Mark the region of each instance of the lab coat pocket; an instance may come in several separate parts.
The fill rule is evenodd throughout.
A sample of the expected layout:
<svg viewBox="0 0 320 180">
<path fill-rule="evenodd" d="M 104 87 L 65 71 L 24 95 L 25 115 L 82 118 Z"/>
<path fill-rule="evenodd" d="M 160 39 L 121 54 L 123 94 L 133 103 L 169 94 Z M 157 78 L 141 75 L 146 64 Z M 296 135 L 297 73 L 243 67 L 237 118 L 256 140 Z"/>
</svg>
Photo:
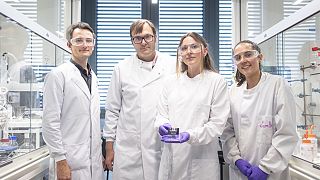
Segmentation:
<svg viewBox="0 0 320 180">
<path fill-rule="evenodd" d="M 271 146 L 270 145 L 272 141 L 273 131 L 273 116 L 259 116 L 258 119 L 257 129 L 258 131 L 257 133 L 258 143 L 261 145 Z"/>
<path fill-rule="evenodd" d="M 216 180 L 220 179 L 220 170 L 219 163 L 217 160 L 213 159 L 194 159 L 192 160 L 191 179 L 194 180 L 200 180 L 198 179 L 205 180 Z"/>
<path fill-rule="evenodd" d="M 67 162 L 71 169 L 72 170 L 76 170 L 83 169 L 89 165 L 90 165 L 89 158 L 89 153 L 90 155 L 89 148 L 89 143 L 82 143 L 84 144 L 69 145 L 65 145 L 65 148 L 67 152 L 66 157 Z"/>
</svg>

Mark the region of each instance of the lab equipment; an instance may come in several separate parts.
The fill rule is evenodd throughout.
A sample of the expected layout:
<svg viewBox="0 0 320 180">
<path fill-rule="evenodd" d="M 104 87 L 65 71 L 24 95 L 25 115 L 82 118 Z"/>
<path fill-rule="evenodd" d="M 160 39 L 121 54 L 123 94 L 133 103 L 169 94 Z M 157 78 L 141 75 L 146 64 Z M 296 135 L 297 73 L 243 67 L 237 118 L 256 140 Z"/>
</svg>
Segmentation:
<svg viewBox="0 0 320 180">
<path fill-rule="evenodd" d="M 172 128 L 172 127 L 168 129 L 168 135 L 170 135 L 175 138 L 177 134 L 178 136 L 179 134 L 179 128 Z"/>
<path fill-rule="evenodd" d="M 250 180 L 267 180 L 268 174 L 262 171 L 259 167 L 255 166 L 251 167 L 248 171 L 248 174 L 250 174 L 248 178 Z"/>
<path fill-rule="evenodd" d="M 311 60 L 314 60 L 310 63 L 316 63 L 317 60 L 320 60 L 320 48 L 318 47 L 313 47 L 311 48 L 313 55 L 313 59 Z"/>
<path fill-rule="evenodd" d="M 35 147 L 30 138 L 29 137 L 29 133 L 25 133 L 25 135 L 23 143 L 20 147 L 21 150 L 28 150 L 26 151 L 34 150 L 35 148 Z"/>
<path fill-rule="evenodd" d="M 33 118 L 31 122 L 30 121 L 30 120 L 26 118 L 21 118 L 23 119 L 16 119 L 8 120 L 4 129 L 3 130 L 3 135 L 4 137 L 8 137 L 13 134 L 14 135 L 18 137 L 18 141 L 20 145 L 24 143 L 24 139 L 29 138 L 37 150 L 37 148 L 39 148 L 44 145 L 44 142 L 42 136 L 42 119 L 38 118 Z M 28 152 L 34 149 L 27 149 L 29 150 L 19 148 L 19 152 L 23 153 L 24 152 Z"/>
<path fill-rule="evenodd" d="M 312 88 L 312 92 L 316 92 L 320 93 L 320 88 Z"/>
<path fill-rule="evenodd" d="M 159 133 L 161 136 L 169 134 L 168 133 L 168 131 L 171 127 L 172 126 L 168 123 L 166 123 L 162 125 L 159 127 Z"/>
<path fill-rule="evenodd" d="M 300 156 L 308 161 L 313 162 L 314 158 L 315 158 L 313 152 L 314 152 L 314 148 L 313 144 L 312 144 L 310 139 L 302 139 L 302 141 L 300 145 Z"/>
<path fill-rule="evenodd" d="M 15 136 L 11 136 L 7 139 L 1 139 L 0 144 L 0 167 L 4 166 L 12 162 L 12 158 L 15 154 L 15 150 L 19 149 L 18 148 L 17 137 Z"/>
<path fill-rule="evenodd" d="M 171 127 L 167 129 L 167 133 L 163 135 L 162 134 L 161 141 L 167 142 L 171 142 L 172 143 L 174 142 L 179 143 L 179 128 L 175 128 Z"/>
<path fill-rule="evenodd" d="M 179 142 L 179 128 L 174 128 L 170 127 L 169 129 L 168 127 L 167 133 L 163 135 L 162 134 L 161 140 L 164 139 L 162 140 L 166 139 L 166 141 L 175 141 Z"/>
<path fill-rule="evenodd" d="M 250 175 L 248 174 L 248 170 L 251 168 L 251 164 L 247 161 L 242 159 L 238 159 L 235 163 L 235 164 L 241 172 L 243 174 L 246 176 Z"/>
<path fill-rule="evenodd" d="M 0 139 L 0 167 L 4 166 L 12 162 L 11 158 L 9 158 L 9 156 L 12 150 L 11 150 L 7 147 L 11 147 L 9 145 L 9 139 Z"/>
<path fill-rule="evenodd" d="M 10 110 L 10 107 L 8 107 L 7 100 L 7 96 L 6 98 L 8 91 L 9 90 L 5 87 L 0 87 L 0 127 L 2 127 L 2 124 L 5 123 L 6 118 L 8 118 L 7 116 L 11 117 L 10 116 L 10 112 L 9 114 L 8 109 Z"/>
<path fill-rule="evenodd" d="M 3 53 L 0 60 L 0 83 L 5 83 L 7 81 L 8 67 L 8 63 L 6 55 L 6 53 Z"/>
<path fill-rule="evenodd" d="M 18 147 L 19 145 L 17 141 L 17 137 L 15 136 L 9 136 L 9 141 L 10 141 L 9 145 L 13 147 Z"/>
<path fill-rule="evenodd" d="M 317 148 L 318 150 L 317 138 L 315 134 L 313 134 L 312 130 L 314 129 L 314 125 L 312 125 L 310 127 L 310 131 L 309 131 L 307 126 L 306 129 L 303 139 L 301 139 L 300 150 L 300 156 L 311 162 L 313 162 L 317 156 Z"/>
<path fill-rule="evenodd" d="M 318 143 L 317 139 L 316 134 L 315 134 L 312 132 L 315 126 L 313 125 L 311 125 L 309 133 L 307 133 L 307 138 L 310 139 L 312 146 L 313 144 L 313 149 L 312 154 L 313 152 L 313 157 L 316 158 L 317 156 Z"/>
<path fill-rule="evenodd" d="M 0 146 L 8 146 L 9 144 L 9 139 L 0 139 Z"/>
<path fill-rule="evenodd" d="M 174 133 L 166 135 L 165 135 L 161 137 L 161 141 L 165 142 L 166 143 L 183 143 L 189 140 L 190 136 L 191 135 L 187 132 L 183 132 L 179 134 L 177 135 L 178 134 L 171 135 Z M 175 132 L 177 132 L 176 130 Z"/>
</svg>

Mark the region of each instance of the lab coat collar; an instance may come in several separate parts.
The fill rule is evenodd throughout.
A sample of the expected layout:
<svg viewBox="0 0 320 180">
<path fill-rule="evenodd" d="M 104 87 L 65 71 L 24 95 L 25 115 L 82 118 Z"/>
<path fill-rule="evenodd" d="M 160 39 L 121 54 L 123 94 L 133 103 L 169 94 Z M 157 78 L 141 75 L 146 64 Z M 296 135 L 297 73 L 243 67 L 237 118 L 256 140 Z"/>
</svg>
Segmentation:
<svg viewBox="0 0 320 180">
<path fill-rule="evenodd" d="M 254 87 L 250 89 L 245 88 L 247 87 L 247 81 L 244 82 L 246 83 L 243 83 L 241 87 L 242 87 L 245 94 L 252 94 L 259 90 L 259 87 L 260 89 L 262 83 L 266 80 L 267 76 L 267 73 L 263 72 L 261 72 L 261 77 L 257 85 Z"/>
<path fill-rule="evenodd" d="M 87 97 L 90 101 L 91 95 L 91 94 L 86 83 L 81 75 L 80 71 L 79 70 L 73 63 L 69 62 L 68 63 L 72 66 L 73 72 L 73 77 L 72 75 L 71 79 L 83 92 Z"/>
<path fill-rule="evenodd" d="M 152 66 L 153 62 L 152 61 L 148 62 L 140 60 L 139 61 L 140 68 L 142 68 L 149 71 L 152 71 L 153 67 Z"/>
<path fill-rule="evenodd" d="M 157 50 L 156 52 L 156 60 L 149 62 L 147 62 L 140 60 L 136 54 L 134 60 L 137 64 L 138 68 L 141 68 L 145 70 L 150 71 L 150 73 L 148 77 L 146 77 L 146 81 L 142 84 L 142 86 L 146 86 L 151 83 L 155 81 L 161 77 L 164 74 L 166 66 L 166 65 L 162 58 L 161 60 L 161 55 Z M 153 69 L 152 67 L 153 65 Z"/>
<path fill-rule="evenodd" d="M 149 71 L 153 71 L 152 70 L 156 64 L 158 57 L 159 53 L 160 52 L 156 51 L 156 54 L 153 60 L 154 61 L 148 61 L 150 62 L 144 61 L 138 58 L 137 54 L 136 53 L 136 57 L 138 60 L 141 68 L 143 68 Z"/>
</svg>

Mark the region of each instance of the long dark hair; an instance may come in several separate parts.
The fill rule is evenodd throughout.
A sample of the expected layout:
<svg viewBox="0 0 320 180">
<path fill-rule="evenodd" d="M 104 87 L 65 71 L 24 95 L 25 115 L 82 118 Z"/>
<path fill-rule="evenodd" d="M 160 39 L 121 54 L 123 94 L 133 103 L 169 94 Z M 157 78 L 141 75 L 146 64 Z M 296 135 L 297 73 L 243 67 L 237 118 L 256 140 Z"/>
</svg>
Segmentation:
<svg viewBox="0 0 320 180">
<path fill-rule="evenodd" d="M 178 47 L 180 47 L 183 41 L 186 37 L 192 37 L 196 42 L 201 43 L 204 48 L 208 48 L 207 42 L 206 41 L 202 36 L 195 32 L 190 32 L 181 37 L 180 42 Z M 215 72 L 217 72 L 213 65 L 212 66 L 213 60 L 213 59 L 210 54 L 208 49 L 208 53 L 203 58 L 203 62 L 200 68 L 201 68 L 201 73 L 203 69 L 208 70 Z M 177 50 L 177 56 L 176 67 L 177 73 L 184 72 L 188 69 L 188 66 L 184 63 L 179 61 L 179 55 Z M 181 64 L 181 70 L 180 67 L 180 62 Z"/>
<path fill-rule="evenodd" d="M 234 54 L 234 48 L 235 50 L 237 46 L 241 44 L 250 44 L 252 49 L 253 50 L 257 50 L 261 55 L 261 50 L 259 46 L 255 43 L 249 40 L 243 40 L 237 43 L 232 51 L 233 56 Z M 244 76 L 237 68 L 236 72 L 235 81 L 237 82 L 237 86 L 241 86 L 246 80 L 245 74 Z M 261 71 L 261 65 L 260 63 L 259 68 Z"/>
</svg>

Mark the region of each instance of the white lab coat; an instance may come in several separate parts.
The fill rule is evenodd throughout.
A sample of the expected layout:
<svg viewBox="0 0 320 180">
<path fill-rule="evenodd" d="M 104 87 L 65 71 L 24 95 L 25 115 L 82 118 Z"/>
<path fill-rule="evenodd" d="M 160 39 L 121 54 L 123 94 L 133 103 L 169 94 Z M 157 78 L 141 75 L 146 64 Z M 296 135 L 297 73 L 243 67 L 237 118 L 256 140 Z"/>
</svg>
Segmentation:
<svg viewBox="0 0 320 180">
<path fill-rule="evenodd" d="M 242 86 L 238 87 L 234 84 L 231 88 L 230 92 L 231 110 L 231 114 L 232 118 L 229 118 L 224 132 L 221 138 L 223 145 L 223 151 L 226 162 L 230 164 L 229 172 L 231 180 L 236 179 L 247 179 L 238 169 L 235 165 L 235 161 L 241 158 L 248 161 L 253 165 L 259 166 L 264 172 L 269 173 L 268 180 L 281 180 L 290 179 L 288 166 L 288 162 L 296 146 L 298 139 L 296 130 L 295 107 L 294 98 L 288 85 L 282 77 L 266 73 L 262 73 L 261 78 L 257 86 L 251 89 L 246 89 L 247 85 L 245 81 Z"/>
<path fill-rule="evenodd" d="M 158 57 L 155 65 L 152 69 L 152 62 L 146 62 L 139 60 L 135 54 L 122 61 L 115 67 L 106 100 L 106 119 L 104 131 L 104 136 L 107 141 L 115 141 L 114 147 L 115 153 L 112 180 L 126 179 L 149 180 L 157 180 L 161 151 L 161 144 L 157 132 L 153 130 L 154 121 L 156 114 L 156 108 L 164 77 L 168 74 L 175 72 L 175 59 L 167 55 L 157 52 Z"/>
<path fill-rule="evenodd" d="M 178 79 L 176 74 L 170 77 L 166 82 L 159 102 L 158 113 L 155 124 L 156 132 L 161 124 L 169 123 L 174 127 L 179 128 L 180 132 L 187 132 L 191 135 L 189 141 L 181 144 L 164 144 L 163 154 L 162 152 L 159 174 L 159 180 L 193 180 L 220 180 L 220 169 L 218 155 L 217 151 L 221 149 L 218 142 L 218 137 L 221 135 L 230 111 L 230 106 L 226 81 L 220 74 L 209 71 L 205 71 L 193 78 L 189 78 L 186 73 L 181 74 Z"/>
<path fill-rule="evenodd" d="M 104 179 L 104 175 L 102 163 L 101 135 L 100 126 L 100 118 L 99 95 L 97 84 L 97 78 L 92 70 L 92 86 L 91 95 L 87 85 L 76 66 L 72 62 L 67 62 L 52 70 L 46 77 L 44 86 L 43 105 L 44 109 L 43 114 L 43 137 L 50 151 L 50 179 L 54 179 L 53 174 L 56 178 L 56 170 L 55 162 L 64 159 L 66 159 L 72 171 L 72 179 L 83 180 L 95 180 Z"/>
</svg>

